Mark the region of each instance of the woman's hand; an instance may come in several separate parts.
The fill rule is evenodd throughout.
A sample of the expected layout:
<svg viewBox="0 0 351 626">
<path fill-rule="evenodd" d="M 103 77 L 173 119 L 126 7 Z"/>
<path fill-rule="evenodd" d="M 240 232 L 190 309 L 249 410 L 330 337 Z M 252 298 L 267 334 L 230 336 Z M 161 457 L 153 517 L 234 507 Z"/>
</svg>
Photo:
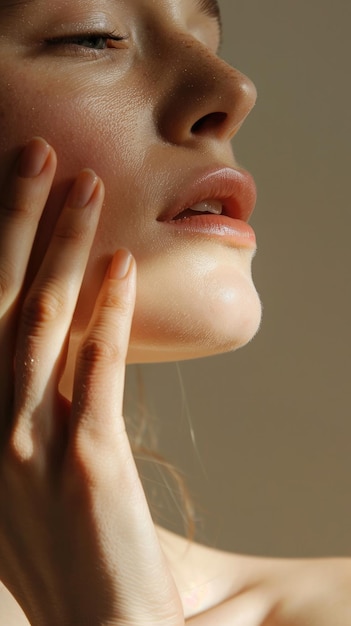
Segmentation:
<svg viewBox="0 0 351 626">
<path fill-rule="evenodd" d="M 34 139 L 28 144 L 14 170 L 12 178 L 2 190 L 0 201 L 0 437 L 0 577 L 21 605 L 31 624 L 36 626 L 139 625 L 183 626 L 184 621 L 180 599 L 163 556 L 134 463 L 125 429 L 122 413 L 125 362 L 135 298 L 135 263 L 130 254 L 122 250 L 116 253 L 104 279 L 91 321 L 78 351 L 72 404 L 61 396 L 58 387 L 65 363 L 68 338 L 74 310 L 97 226 L 104 194 L 102 181 L 91 171 L 86 169 L 79 176 L 65 203 L 39 270 L 27 291 L 24 287 L 27 267 L 33 251 L 38 224 L 51 188 L 56 168 L 56 154 L 42 139 Z"/>
</svg>

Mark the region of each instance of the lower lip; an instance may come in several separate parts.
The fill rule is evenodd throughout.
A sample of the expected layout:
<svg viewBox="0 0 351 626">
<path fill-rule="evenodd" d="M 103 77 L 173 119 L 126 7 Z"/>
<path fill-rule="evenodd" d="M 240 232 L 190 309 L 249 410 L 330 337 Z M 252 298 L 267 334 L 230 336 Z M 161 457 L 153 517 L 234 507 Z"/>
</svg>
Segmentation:
<svg viewBox="0 0 351 626">
<path fill-rule="evenodd" d="M 204 235 L 211 238 L 215 237 L 220 238 L 234 247 L 249 248 L 256 248 L 256 239 L 255 232 L 249 224 L 241 220 L 231 218 L 212 214 L 202 214 L 197 216 L 185 217 L 181 219 L 168 221 L 163 223 L 168 225 L 174 229 L 178 234 L 200 235 Z"/>
</svg>

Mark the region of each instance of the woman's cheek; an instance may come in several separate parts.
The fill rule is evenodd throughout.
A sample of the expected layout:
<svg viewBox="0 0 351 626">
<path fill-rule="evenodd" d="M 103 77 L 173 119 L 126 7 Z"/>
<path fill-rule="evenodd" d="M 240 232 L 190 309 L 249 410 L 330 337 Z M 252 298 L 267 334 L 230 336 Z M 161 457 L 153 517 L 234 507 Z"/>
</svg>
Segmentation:
<svg viewBox="0 0 351 626">
<path fill-rule="evenodd" d="M 60 82 L 50 81 L 54 88 L 50 90 L 43 87 L 34 88 L 39 79 L 29 73 L 19 71 L 3 76 L 0 82 L 1 86 L 6 84 L 1 107 L 0 169 L 5 179 L 19 150 L 33 136 L 42 136 L 55 148 L 58 158 L 58 166 L 52 190 L 41 223 L 32 262 L 32 272 L 36 271 L 50 239 L 54 225 L 73 182 L 81 169 L 92 168 L 103 179 L 106 189 L 106 201 L 99 229 L 92 253 L 92 263 L 97 262 L 95 283 L 99 282 L 106 260 L 124 240 L 122 233 L 126 231 L 135 199 L 131 193 L 140 177 L 140 162 L 143 158 L 141 145 L 136 149 L 137 140 L 129 106 L 121 101 L 113 114 L 106 97 L 94 98 L 82 95 L 81 89 L 71 90 L 67 96 L 67 87 L 60 92 Z M 16 100 L 16 109 L 12 104 Z"/>
<path fill-rule="evenodd" d="M 132 95 L 129 89 L 116 90 L 112 93 L 112 86 L 99 90 L 93 75 L 90 81 L 94 88 L 88 88 L 88 78 L 80 79 L 73 73 L 51 75 L 39 65 L 38 69 L 29 63 L 25 63 L 23 68 L 17 70 L 18 64 L 0 63 L 0 85 L 1 89 L 0 120 L 1 127 L 0 148 L 2 153 L 19 148 L 35 135 L 43 136 L 54 148 L 58 155 L 58 166 L 57 181 L 72 180 L 82 168 L 90 167 L 110 182 L 111 169 L 115 167 L 115 173 L 118 177 L 118 165 L 124 162 L 130 152 L 135 128 L 134 119 L 141 119 L 135 111 L 135 101 L 131 107 Z M 134 148 L 134 160 L 138 153 Z"/>
</svg>

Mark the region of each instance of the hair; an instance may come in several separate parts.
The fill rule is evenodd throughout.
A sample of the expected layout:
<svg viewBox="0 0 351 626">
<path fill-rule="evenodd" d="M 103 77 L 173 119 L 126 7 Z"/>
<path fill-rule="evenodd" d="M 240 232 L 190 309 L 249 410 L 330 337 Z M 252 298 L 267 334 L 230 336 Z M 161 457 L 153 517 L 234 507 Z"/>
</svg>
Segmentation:
<svg viewBox="0 0 351 626">
<path fill-rule="evenodd" d="M 186 483 L 183 473 L 159 453 L 158 449 L 157 422 L 154 415 L 149 411 L 146 400 L 145 385 L 140 365 L 133 368 L 135 377 L 131 388 L 127 388 L 127 394 L 126 404 L 131 407 L 125 416 L 127 429 L 131 444 L 132 450 L 144 488 L 152 516 L 155 522 L 169 527 L 173 530 L 178 526 L 177 522 L 178 518 L 184 530 L 186 537 L 190 540 L 194 539 L 196 528 L 194 502 Z"/>
</svg>

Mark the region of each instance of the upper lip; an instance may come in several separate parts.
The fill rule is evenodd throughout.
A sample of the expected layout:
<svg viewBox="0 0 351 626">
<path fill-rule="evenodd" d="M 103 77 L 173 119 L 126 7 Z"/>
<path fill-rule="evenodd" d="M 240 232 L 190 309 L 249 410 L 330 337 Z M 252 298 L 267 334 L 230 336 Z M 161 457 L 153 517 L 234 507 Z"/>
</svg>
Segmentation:
<svg viewBox="0 0 351 626">
<path fill-rule="evenodd" d="M 176 196 L 159 218 L 159 221 L 170 221 L 185 210 L 200 202 L 214 200 L 222 202 L 223 209 L 222 214 L 227 217 L 248 222 L 256 203 L 256 187 L 253 177 L 246 170 L 227 167 L 208 170 L 192 177 L 192 181 L 187 187 L 185 184 L 185 190 L 176 195 Z"/>
</svg>

